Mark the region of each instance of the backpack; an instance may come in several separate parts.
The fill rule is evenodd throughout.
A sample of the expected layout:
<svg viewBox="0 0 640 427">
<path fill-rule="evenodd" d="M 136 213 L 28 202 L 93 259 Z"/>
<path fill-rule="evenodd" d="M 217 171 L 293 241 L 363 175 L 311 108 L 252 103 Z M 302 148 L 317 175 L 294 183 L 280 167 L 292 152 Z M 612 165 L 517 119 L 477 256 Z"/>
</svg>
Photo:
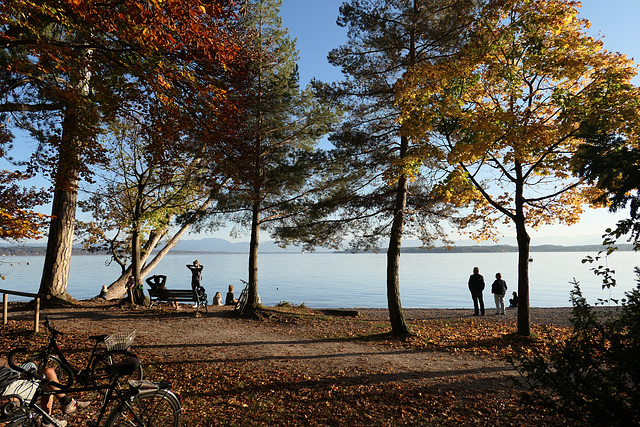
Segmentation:
<svg viewBox="0 0 640 427">
<path fill-rule="evenodd" d="M 7 367 L 2 366 L 0 369 L 0 396 L 8 386 L 20 377 L 19 373 Z"/>
<path fill-rule="evenodd" d="M 198 297 L 198 301 L 200 305 L 202 305 L 206 306 L 207 304 L 208 297 L 206 293 L 205 288 L 201 286 L 196 287 L 196 292 Z"/>
</svg>

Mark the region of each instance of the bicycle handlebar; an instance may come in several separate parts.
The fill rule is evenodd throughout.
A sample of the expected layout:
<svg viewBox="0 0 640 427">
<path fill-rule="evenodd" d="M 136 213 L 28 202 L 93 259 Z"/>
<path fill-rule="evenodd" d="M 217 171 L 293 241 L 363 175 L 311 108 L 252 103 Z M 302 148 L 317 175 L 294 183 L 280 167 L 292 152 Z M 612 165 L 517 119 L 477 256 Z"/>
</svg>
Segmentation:
<svg viewBox="0 0 640 427">
<path fill-rule="evenodd" d="M 49 331 L 51 333 L 55 336 L 56 335 L 64 336 L 64 333 L 60 331 L 55 327 L 51 325 L 50 321 L 48 316 L 46 317 L 45 318 L 44 325 Z"/>
</svg>

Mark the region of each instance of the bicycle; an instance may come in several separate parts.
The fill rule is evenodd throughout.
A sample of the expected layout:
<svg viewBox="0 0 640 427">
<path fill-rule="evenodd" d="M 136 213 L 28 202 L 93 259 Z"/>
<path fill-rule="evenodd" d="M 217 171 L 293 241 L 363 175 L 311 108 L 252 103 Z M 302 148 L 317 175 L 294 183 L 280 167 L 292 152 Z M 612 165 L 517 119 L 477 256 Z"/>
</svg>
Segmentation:
<svg viewBox="0 0 640 427">
<path fill-rule="evenodd" d="M 50 337 L 48 345 L 36 353 L 30 355 L 27 360 L 35 363 L 39 369 L 50 367 L 55 370 L 60 383 L 67 387 L 72 386 L 77 378 L 80 384 L 104 385 L 110 378 L 105 371 L 106 367 L 128 358 L 137 356 L 129 349 L 135 335 L 135 331 L 128 334 L 117 333 L 112 335 L 107 334 L 90 336 L 89 339 L 94 342 L 91 354 L 84 368 L 76 368 L 69 362 L 63 353 L 57 340 L 58 336 L 65 335 L 50 324 L 50 320 L 46 317 L 44 325 L 50 333 Z M 143 380 L 143 369 L 141 363 L 136 371 L 129 375 L 136 380 Z"/>
<path fill-rule="evenodd" d="M 248 301 L 248 293 L 249 283 L 245 281 L 241 278 L 240 280 L 245 286 L 241 292 L 235 307 L 235 311 L 239 314 L 237 315 L 242 315 Z"/>
<path fill-rule="evenodd" d="M 68 393 L 101 390 L 105 390 L 105 396 L 96 420 L 87 422 L 88 427 L 102 426 L 102 420 L 106 419 L 103 427 L 178 427 L 182 410 L 181 400 L 171 391 L 171 385 L 168 381 L 153 382 L 146 380 L 138 381 L 130 380 L 128 388 L 119 388 L 120 379 L 136 372 L 140 363 L 139 359 L 131 357 L 109 366 L 105 370 L 111 377 L 108 385 L 98 385 L 74 388 L 67 388 L 62 384 L 43 378 L 38 372 L 24 369 L 15 362 L 16 354 L 27 353 L 27 349 L 19 348 L 11 351 L 8 357 L 9 366 L 16 371 L 21 373 L 23 378 L 36 383 L 37 387 L 27 403 L 18 395 L 1 396 L 6 401 L 0 409 L 0 422 L 7 422 L 6 427 L 36 427 L 45 422 L 57 427 L 62 427 L 47 411 L 38 405 L 39 398 L 56 394 L 61 392 Z M 115 406 L 107 415 L 107 410 L 115 400 Z"/>
</svg>

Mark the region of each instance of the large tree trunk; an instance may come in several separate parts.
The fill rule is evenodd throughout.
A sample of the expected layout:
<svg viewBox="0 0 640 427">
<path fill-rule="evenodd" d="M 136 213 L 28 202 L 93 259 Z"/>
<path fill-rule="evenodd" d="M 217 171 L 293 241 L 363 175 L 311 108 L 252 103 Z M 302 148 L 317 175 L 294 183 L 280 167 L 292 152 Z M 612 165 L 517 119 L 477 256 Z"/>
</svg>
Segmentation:
<svg viewBox="0 0 640 427">
<path fill-rule="evenodd" d="M 259 240 L 260 218 L 260 209 L 259 202 L 255 202 L 253 207 L 251 233 L 248 271 L 249 275 L 249 284 L 248 299 L 246 307 L 250 309 L 255 309 L 259 307 L 260 301 L 258 291 L 258 260 Z"/>
<path fill-rule="evenodd" d="M 46 294 L 66 300 L 72 300 L 71 296 L 67 294 L 67 286 L 72 252 L 78 194 L 78 183 L 79 179 L 77 145 L 79 144 L 77 127 L 78 121 L 77 112 L 67 110 L 62 125 L 62 135 L 55 181 L 50 224 L 45 258 L 39 293 Z"/>
<path fill-rule="evenodd" d="M 390 321 L 393 335 L 399 336 L 408 335 L 410 332 L 405 320 L 400 298 L 399 275 L 399 270 L 402 236 L 407 194 L 407 178 L 403 174 L 398 181 L 398 186 L 396 196 L 396 204 L 394 210 L 394 215 L 387 254 L 387 295 Z M 405 137 L 401 137 L 401 152 L 405 154 L 408 147 L 408 139 Z"/>
<path fill-rule="evenodd" d="M 62 188 L 54 191 L 50 226 L 47 247 L 39 293 L 67 300 L 72 299 L 67 293 L 67 287 L 72 250 L 77 200 L 77 189 L 66 189 Z"/>
<path fill-rule="evenodd" d="M 67 300 L 72 300 L 71 296 L 67 292 L 67 287 L 72 251 L 78 195 L 80 157 L 79 150 L 82 145 L 83 134 L 80 129 L 80 122 L 83 118 L 82 113 L 78 106 L 67 105 L 62 123 L 62 131 L 55 174 L 54 194 L 52 206 L 52 217 L 48 239 L 42 278 L 39 292 Z M 75 87 L 79 97 L 89 96 L 91 72 L 88 67 L 81 71 L 81 76 Z M 92 51 L 87 49 L 83 54 L 90 58 Z"/>
</svg>

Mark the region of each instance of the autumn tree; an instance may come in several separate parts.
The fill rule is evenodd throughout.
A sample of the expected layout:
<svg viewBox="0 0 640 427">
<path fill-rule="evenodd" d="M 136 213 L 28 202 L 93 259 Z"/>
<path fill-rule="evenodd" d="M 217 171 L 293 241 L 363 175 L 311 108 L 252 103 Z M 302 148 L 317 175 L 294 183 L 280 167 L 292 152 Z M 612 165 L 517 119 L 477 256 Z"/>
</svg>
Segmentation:
<svg viewBox="0 0 640 427">
<path fill-rule="evenodd" d="M 28 180 L 32 175 L 21 162 L 14 161 L 9 154 L 11 147 L 7 142 L 8 132 L 5 127 L 0 127 L 0 158 L 11 166 L 13 170 L 0 169 L 0 240 L 18 240 L 32 238 L 38 239 L 42 237 L 41 229 L 46 225 L 47 216 L 35 211 L 38 206 L 46 202 L 47 198 L 44 190 L 31 187 L 24 187 L 18 183 Z"/>
<path fill-rule="evenodd" d="M 91 213 L 94 220 L 82 225 L 87 237 L 85 242 L 88 247 L 108 250 L 114 259 L 121 267 L 123 277 L 116 281 L 117 286 L 111 286 L 109 292 L 120 297 L 124 292 L 124 282 L 129 275 L 133 276 L 136 283 L 142 282 L 145 262 L 151 252 L 168 232 L 175 218 L 188 212 L 196 212 L 211 203 L 210 195 L 201 190 L 201 159 L 193 158 L 189 152 L 170 152 L 168 157 L 166 150 L 158 149 L 164 145 L 151 139 L 144 130 L 150 128 L 132 120 L 112 124 L 111 132 L 105 145 L 107 149 L 109 162 L 96 173 L 97 184 L 87 190 L 89 198 L 80 202 L 82 209 Z M 144 294 L 136 291 L 134 295 L 134 304 L 144 303 Z M 173 138 L 186 138 L 185 132 L 175 129 Z M 178 240 L 174 238 L 169 241 L 174 245 Z M 186 224 L 178 230 L 188 229 Z"/>
<path fill-rule="evenodd" d="M 237 234 L 246 231 L 250 234 L 250 246 L 248 276 L 249 287 L 247 308 L 253 309 L 259 306 L 258 281 L 258 254 L 261 230 L 268 230 L 276 223 L 294 214 L 302 199 L 313 190 L 310 180 L 313 172 L 313 153 L 316 143 L 334 121 L 334 114 L 315 101 L 311 89 L 300 89 L 295 44 L 282 24 L 279 14 L 281 0 L 256 0 L 248 2 L 242 21 L 253 52 L 246 78 L 232 82 L 233 95 L 238 101 L 239 109 L 234 115 L 237 128 L 231 129 L 225 143 L 208 149 L 209 158 L 218 159 L 215 176 L 219 176 L 221 168 L 230 181 L 212 209 L 210 219 L 235 222 Z"/>
<path fill-rule="evenodd" d="M 335 148 L 328 154 L 331 167 L 326 170 L 334 184 L 333 191 L 325 195 L 308 214 L 307 233 L 313 236 L 309 243 L 340 246 L 347 238 L 355 249 L 377 248 L 381 238 L 388 238 L 386 287 L 392 334 L 403 335 L 410 333 L 401 306 L 399 280 L 401 243 L 404 236 L 417 236 L 426 244 L 445 236 L 437 224 L 451 214 L 447 207 L 431 197 L 430 190 L 438 161 L 436 157 L 413 162 L 417 141 L 399 124 L 400 110 L 395 104 L 399 80 L 414 67 L 453 52 L 473 10 L 474 1 L 386 0 L 352 0 L 341 5 L 338 25 L 348 28 L 348 43 L 329 53 L 329 62 L 341 69 L 346 78 L 341 83 L 321 86 L 321 94 L 346 111 L 347 118 L 330 138 Z M 291 238 L 302 231 L 299 226 L 291 229 Z"/>
<path fill-rule="evenodd" d="M 209 101 L 219 103 L 225 93 L 214 81 L 227 62 L 238 55 L 240 48 L 234 32 L 237 8 L 234 2 L 223 0 L 211 2 L 192 1 L 152 2 L 123 1 L 83 2 L 64 0 L 53 2 L 26 2 L 11 0 L 0 3 L 1 32 L 0 39 L 2 72 L 0 112 L 11 112 L 12 125 L 26 130 L 40 145 L 34 157 L 53 182 L 52 218 L 40 292 L 65 298 L 75 218 L 79 179 L 91 177 L 91 166 L 103 160 L 103 148 L 98 140 L 103 124 L 124 109 L 136 109 L 136 103 L 153 102 L 173 111 L 173 121 L 165 126 L 178 126 L 189 107 L 217 109 Z M 197 74 L 203 67 L 215 72 L 205 73 Z"/>
<path fill-rule="evenodd" d="M 635 133 L 638 91 L 631 83 L 636 68 L 625 56 L 603 50 L 602 42 L 587 35 L 588 22 L 578 17 L 577 2 L 558 0 L 530 1 L 507 0 L 489 2 L 472 25 L 466 42 L 457 55 L 417 67 L 406 76 L 399 104 L 404 110 L 402 123 L 431 146 L 440 149 L 454 169 L 443 192 L 452 198 L 457 197 L 460 188 L 474 187 L 478 197 L 472 199 L 471 214 L 483 219 L 488 227 L 500 219 L 515 225 L 518 250 L 518 334 L 530 336 L 529 285 L 529 229 L 555 222 L 571 224 L 577 221 L 585 203 L 593 203 L 600 192 L 583 179 L 571 174 L 571 159 L 590 133 Z M 488 229 L 482 228 L 479 237 Z"/>
</svg>

